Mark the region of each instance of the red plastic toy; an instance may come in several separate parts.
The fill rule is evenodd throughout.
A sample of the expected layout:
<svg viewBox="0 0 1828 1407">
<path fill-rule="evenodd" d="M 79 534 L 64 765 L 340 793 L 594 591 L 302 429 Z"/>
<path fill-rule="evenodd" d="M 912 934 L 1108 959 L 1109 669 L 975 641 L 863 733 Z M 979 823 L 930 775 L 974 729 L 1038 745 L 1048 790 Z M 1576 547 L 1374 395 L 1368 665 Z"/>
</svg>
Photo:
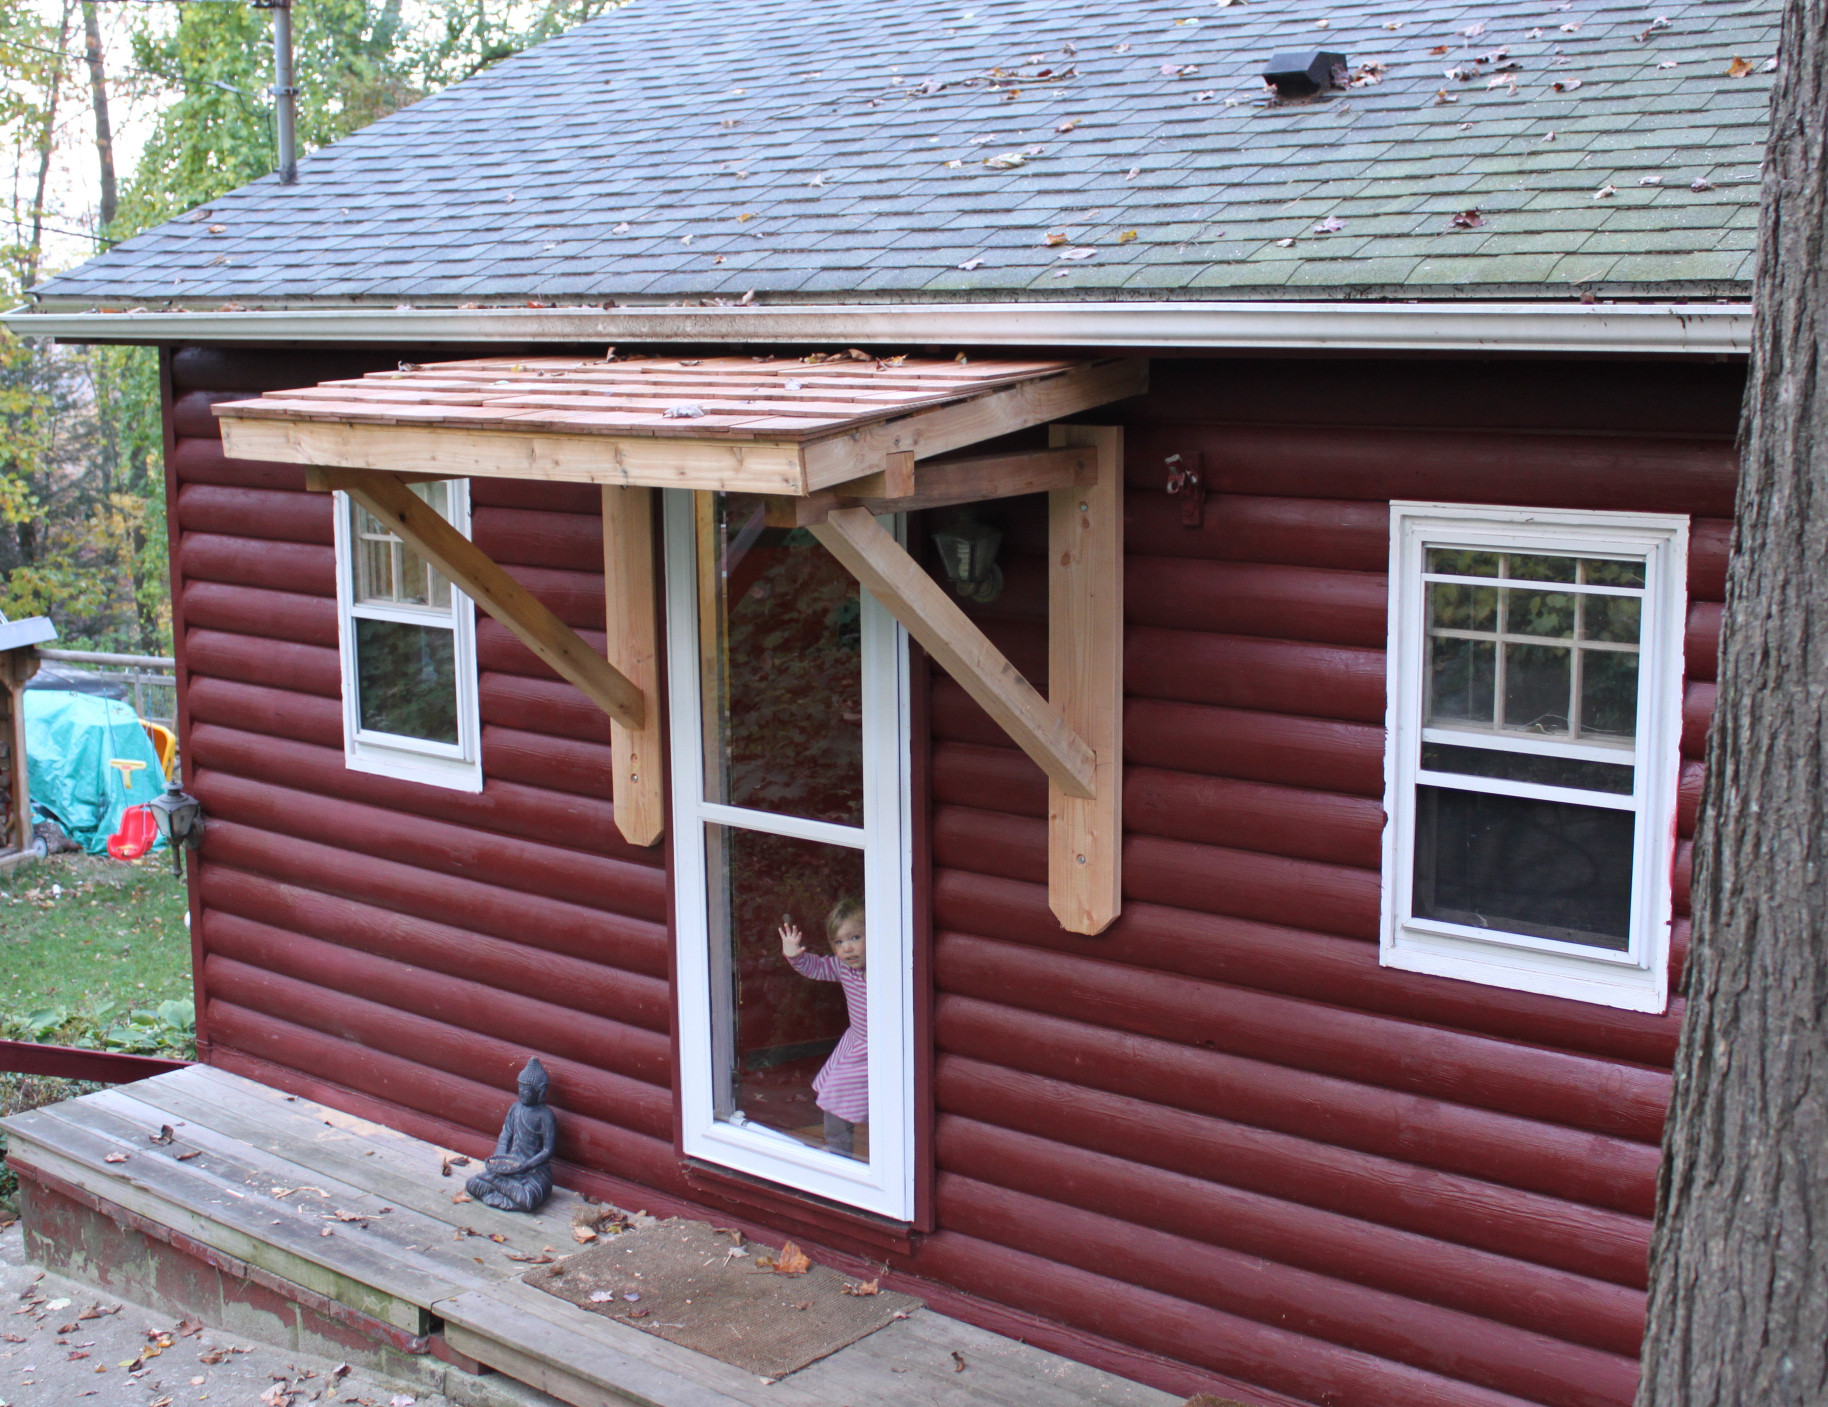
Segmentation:
<svg viewBox="0 0 1828 1407">
<path fill-rule="evenodd" d="M 157 839 L 157 826 L 149 806 L 143 804 L 128 808 L 123 812 L 119 830 L 107 839 L 107 851 L 113 859 L 123 861 L 137 859 L 149 851 Z"/>
</svg>

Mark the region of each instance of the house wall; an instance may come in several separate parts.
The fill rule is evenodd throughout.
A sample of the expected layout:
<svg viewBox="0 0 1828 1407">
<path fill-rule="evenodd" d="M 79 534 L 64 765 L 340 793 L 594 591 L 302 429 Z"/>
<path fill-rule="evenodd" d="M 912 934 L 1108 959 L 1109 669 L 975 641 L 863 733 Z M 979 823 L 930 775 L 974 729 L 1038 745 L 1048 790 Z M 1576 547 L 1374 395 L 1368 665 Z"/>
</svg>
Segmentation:
<svg viewBox="0 0 1828 1407">
<path fill-rule="evenodd" d="M 1676 951 L 1686 946 L 1687 869 L 1723 587 L 1740 374 L 1734 367 L 1162 360 L 1151 394 L 1110 414 L 1128 425 L 1125 914 L 1096 939 L 1063 934 L 1047 912 L 1042 776 L 949 680 L 935 675 L 928 701 L 937 1231 L 897 1246 L 825 1219 L 825 1246 L 872 1253 L 944 1308 L 1187 1392 L 1204 1387 L 1257 1403 L 1604 1406 L 1632 1398 L 1660 1126 L 1681 1005 L 1658 1018 L 1382 969 L 1377 964 L 1388 499 L 1395 497 L 1694 514 Z M 655 1209 L 712 1206 L 819 1241 L 820 1224 L 681 1169 L 674 1155 L 662 853 L 626 847 L 611 824 L 607 724 L 490 620 L 479 623 L 486 790 L 475 797 L 350 773 L 342 764 L 329 499 L 304 493 L 297 468 L 224 460 L 209 400 L 348 374 L 398 360 L 186 349 L 170 357 L 173 508 L 186 755 L 211 821 L 195 893 L 201 1017 L 210 1061 L 445 1142 L 476 1148 L 492 1136 L 527 1048 L 548 1058 L 574 1182 Z M 476 539 L 593 644 L 601 641 L 600 527 L 591 491 L 474 480 Z M 1045 677 L 1045 527 L 1038 500 L 1005 506 L 1007 592 L 979 618 L 1030 677 Z M 1198 450 L 1215 493 L 1197 530 L 1162 491 L 1164 456 Z"/>
</svg>

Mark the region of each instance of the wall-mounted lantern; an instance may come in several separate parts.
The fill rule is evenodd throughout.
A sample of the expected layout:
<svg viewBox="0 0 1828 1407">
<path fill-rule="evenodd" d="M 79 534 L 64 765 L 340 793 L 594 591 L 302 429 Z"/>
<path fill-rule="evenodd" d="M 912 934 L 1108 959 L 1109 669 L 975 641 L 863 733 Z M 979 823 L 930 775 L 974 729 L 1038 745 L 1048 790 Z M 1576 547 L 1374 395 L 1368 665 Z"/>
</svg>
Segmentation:
<svg viewBox="0 0 1828 1407">
<path fill-rule="evenodd" d="M 196 849 L 201 843 L 204 831 L 204 821 L 200 801 L 182 791 L 179 780 L 174 774 L 166 792 L 147 803 L 153 814 L 158 833 L 165 839 L 170 849 L 174 877 L 182 877 L 181 848 Z"/>
<path fill-rule="evenodd" d="M 957 595 L 981 603 L 993 602 L 1000 595 L 1004 584 L 1002 570 L 996 559 L 1002 538 L 1001 531 L 982 521 L 968 508 L 955 515 L 948 526 L 934 531 L 932 536 L 946 574 Z"/>
</svg>

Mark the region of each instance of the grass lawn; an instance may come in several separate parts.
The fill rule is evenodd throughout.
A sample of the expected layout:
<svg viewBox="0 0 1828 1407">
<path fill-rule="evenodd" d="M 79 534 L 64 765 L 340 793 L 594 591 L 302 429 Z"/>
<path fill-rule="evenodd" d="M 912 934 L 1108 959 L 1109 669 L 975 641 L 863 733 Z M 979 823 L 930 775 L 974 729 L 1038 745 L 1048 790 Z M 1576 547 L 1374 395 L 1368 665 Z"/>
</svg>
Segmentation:
<svg viewBox="0 0 1828 1407">
<path fill-rule="evenodd" d="M 165 854 L 129 864 L 80 854 L 62 854 L 20 868 L 0 881 L 0 1026 L 9 1036 L 75 1044 L 85 1035 L 98 1036 L 132 1010 L 152 1009 L 169 1000 L 188 1002 L 191 996 L 191 955 L 185 887 L 172 877 Z M 42 1029 L 24 1030 L 20 1024 L 38 1014 L 59 1013 L 66 1018 Z"/>
</svg>

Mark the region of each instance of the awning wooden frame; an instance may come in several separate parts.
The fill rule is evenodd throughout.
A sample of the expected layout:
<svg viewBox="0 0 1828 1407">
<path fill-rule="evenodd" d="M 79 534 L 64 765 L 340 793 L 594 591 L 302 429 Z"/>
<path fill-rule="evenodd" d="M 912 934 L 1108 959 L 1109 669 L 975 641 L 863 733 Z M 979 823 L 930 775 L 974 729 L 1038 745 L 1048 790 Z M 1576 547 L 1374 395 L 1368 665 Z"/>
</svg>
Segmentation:
<svg viewBox="0 0 1828 1407">
<path fill-rule="evenodd" d="M 415 399 L 352 404 L 348 382 L 216 406 L 231 456 L 306 463 L 312 489 L 345 491 L 610 715 L 615 749 L 614 804 L 618 827 L 633 844 L 655 844 L 663 829 L 662 715 L 657 696 L 658 605 L 654 580 L 651 491 L 655 486 L 765 493 L 771 524 L 807 527 L 1044 771 L 1049 778 L 1049 899 L 1066 930 L 1093 935 L 1109 925 L 1121 908 L 1122 556 L 1122 431 L 1115 427 L 1051 424 L 1048 449 L 920 461 L 1133 394 L 1146 386 L 1146 362 L 981 364 L 970 387 L 955 373 L 936 389 L 887 360 L 867 379 L 859 363 L 838 363 L 845 394 L 879 393 L 865 412 L 848 403 L 836 431 L 828 399 L 810 416 L 822 430 L 791 441 L 745 438 L 781 416 L 729 410 L 716 466 L 696 452 L 704 439 L 663 433 L 579 435 L 541 424 L 507 432 L 457 412 L 477 410 L 474 386 L 437 390 L 419 371 L 436 371 L 435 381 L 500 383 L 502 368 L 553 365 L 491 361 L 401 372 Z M 572 479 L 602 485 L 608 649 L 601 657 L 481 550 L 448 525 L 407 487 L 416 478 L 467 476 Z M 1045 696 L 1017 671 L 951 597 L 875 520 L 881 514 L 1038 492 L 1049 496 L 1049 676 Z M 703 363 L 643 363 L 638 398 L 618 385 L 608 420 L 652 416 L 652 391 L 670 396 Z M 773 373 L 783 394 L 803 392 L 813 373 Z M 570 363 L 561 377 L 596 376 L 611 363 Z M 550 409 L 508 411 L 550 419 Z"/>
</svg>

